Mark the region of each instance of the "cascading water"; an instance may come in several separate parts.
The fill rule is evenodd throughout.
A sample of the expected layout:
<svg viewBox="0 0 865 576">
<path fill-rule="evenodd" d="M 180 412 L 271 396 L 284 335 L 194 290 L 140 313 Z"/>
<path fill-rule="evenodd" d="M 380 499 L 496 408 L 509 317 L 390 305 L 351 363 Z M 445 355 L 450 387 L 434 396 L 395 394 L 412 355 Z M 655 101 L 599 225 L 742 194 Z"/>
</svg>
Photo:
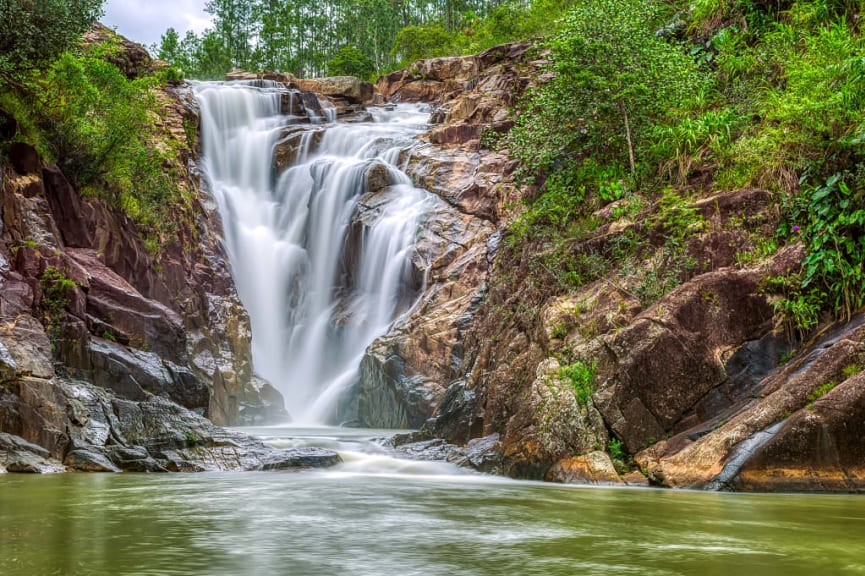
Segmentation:
<svg viewBox="0 0 865 576">
<path fill-rule="evenodd" d="M 201 108 L 204 170 L 223 217 L 227 248 L 238 290 L 251 318 L 256 372 L 279 388 L 296 423 L 325 423 L 334 421 L 341 398 L 357 382 L 359 365 L 367 347 L 412 303 L 414 277 L 411 258 L 419 224 L 429 207 L 429 194 L 412 186 L 407 176 L 395 166 L 400 155 L 427 121 L 429 115 L 417 106 L 375 111 L 375 123 L 329 124 L 314 149 L 312 127 L 298 137 L 295 162 L 281 174 L 273 174 L 274 146 L 296 120 L 280 113 L 286 90 L 278 84 L 258 81 L 250 83 L 200 83 L 194 88 Z M 364 201 L 369 170 L 375 164 L 382 164 L 392 185 Z"/>
</svg>

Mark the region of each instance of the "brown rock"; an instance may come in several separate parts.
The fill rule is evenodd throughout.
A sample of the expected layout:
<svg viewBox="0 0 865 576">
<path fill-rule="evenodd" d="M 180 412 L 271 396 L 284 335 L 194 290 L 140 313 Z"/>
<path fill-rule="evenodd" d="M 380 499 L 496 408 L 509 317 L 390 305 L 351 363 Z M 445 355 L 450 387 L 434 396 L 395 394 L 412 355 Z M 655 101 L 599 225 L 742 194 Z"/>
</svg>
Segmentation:
<svg viewBox="0 0 865 576">
<path fill-rule="evenodd" d="M 317 79 L 294 79 L 291 86 L 298 89 L 328 96 L 335 96 L 344 98 L 352 103 L 367 103 L 372 101 L 374 93 L 373 85 L 351 76 L 337 76 Z"/>
<path fill-rule="evenodd" d="M 800 491 L 865 492 L 865 373 L 859 373 L 791 417 L 776 435 L 750 457 L 732 483 L 736 489 L 751 491 Z"/>
<path fill-rule="evenodd" d="M 96 22 L 83 38 L 84 43 L 89 45 L 105 43 L 112 45 L 117 45 L 119 49 L 109 51 L 103 58 L 116 65 L 127 78 L 132 79 L 148 74 L 152 70 L 153 62 L 147 50 L 141 45 L 130 41 L 124 37 L 119 35 L 112 30 Z"/>
<path fill-rule="evenodd" d="M 772 328 L 773 311 L 766 299 L 757 292 L 757 274 L 727 269 L 701 276 L 670 293 L 623 330 L 607 339 L 607 346 L 612 357 L 602 363 L 601 372 L 606 381 L 594 399 L 606 421 L 630 452 L 634 453 L 671 432 L 678 432 L 684 418 L 702 399 L 727 379 L 722 353 L 736 349 L 750 340 L 758 339 Z"/>
<path fill-rule="evenodd" d="M 595 451 L 585 455 L 568 458 L 557 462 L 547 473 L 545 480 L 553 482 L 572 484 L 610 485 L 619 485 L 624 483 L 616 471 L 608 454 L 601 451 Z"/>
</svg>

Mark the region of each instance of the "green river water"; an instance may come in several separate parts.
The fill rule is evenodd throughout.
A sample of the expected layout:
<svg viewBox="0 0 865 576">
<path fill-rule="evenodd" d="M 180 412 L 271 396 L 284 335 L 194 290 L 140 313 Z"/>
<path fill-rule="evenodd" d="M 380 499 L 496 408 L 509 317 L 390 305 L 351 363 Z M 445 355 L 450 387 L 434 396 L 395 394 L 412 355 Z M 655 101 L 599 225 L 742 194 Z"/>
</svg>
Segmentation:
<svg viewBox="0 0 865 576">
<path fill-rule="evenodd" d="M 362 576 L 639 574 L 644 575 L 796 575 L 865 574 L 865 498 L 852 496 L 750 495 L 640 489 L 584 488 L 509 481 L 465 472 L 447 464 L 398 460 L 368 439 L 378 433 L 364 431 L 267 429 L 255 431 L 277 446 L 319 445 L 338 449 L 347 462 L 336 469 L 312 472 L 171 474 L 0 476 L 0 573 L 4 575 L 355 575 Z"/>
</svg>

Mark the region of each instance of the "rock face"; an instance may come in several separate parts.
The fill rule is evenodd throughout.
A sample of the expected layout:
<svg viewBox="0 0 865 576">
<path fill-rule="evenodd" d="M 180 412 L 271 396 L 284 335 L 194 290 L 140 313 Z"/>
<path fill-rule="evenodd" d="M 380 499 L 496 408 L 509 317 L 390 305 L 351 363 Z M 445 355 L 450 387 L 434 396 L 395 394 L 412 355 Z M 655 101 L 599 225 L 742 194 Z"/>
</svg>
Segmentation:
<svg viewBox="0 0 865 576">
<path fill-rule="evenodd" d="M 559 271 L 527 268 L 528 252 L 549 250 L 542 244 L 500 247 L 499 242 L 531 188 L 517 190 L 511 179 L 516 166 L 504 151 L 485 150 L 486 137 L 507 132 L 515 123 L 507 110 L 526 89 L 547 80 L 544 55 L 526 44 L 511 44 L 474 56 L 425 60 L 379 79 L 375 90 L 391 101 L 432 103 L 433 126 L 403 160 L 414 183 L 431 191 L 465 220 L 486 224 L 477 240 L 486 239 L 486 265 L 438 280 L 442 291 L 463 295 L 457 323 L 441 323 L 443 300 L 420 300 L 420 317 L 398 325 L 371 347 L 364 361 L 360 412 L 374 422 L 423 428 L 423 444 L 412 444 L 413 454 L 464 462 L 469 447 L 485 438 L 497 438 L 493 470 L 510 476 L 566 482 L 697 487 L 712 489 L 862 491 L 865 442 L 862 429 L 865 318 L 861 314 L 845 325 L 828 326 L 816 340 L 799 343 L 794 360 L 784 363 L 793 345 L 773 315 L 773 298 L 765 288 L 764 279 L 799 269 L 804 249 L 795 242 L 763 260 L 741 260 L 755 231 L 768 238 L 778 226 L 771 195 L 763 190 L 717 191 L 692 203 L 701 224 L 689 234 L 681 256 L 691 264 L 675 268 L 674 290 L 657 286 L 667 248 L 656 206 L 645 206 L 622 218 L 614 214 L 627 208 L 623 200 L 595 213 L 596 228 L 568 246 L 574 254 L 607 256 L 626 242 L 642 239 L 634 271 L 599 273 L 594 280 L 566 292 L 551 280 Z M 581 365 L 588 379 L 579 403 L 567 373 Z M 453 211 L 443 215 L 455 223 Z"/>
<path fill-rule="evenodd" d="M 338 76 L 316 79 L 294 79 L 292 83 L 297 89 L 324 95 L 330 97 L 342 98 L 353 104 L 363 104 L 372 102 L 374 92 L 372 84 L 362 81 L 355 77 L 349 76 Z"/>
<path fill-rule="evenodd" d="M 242 409 L 254 406 L 260 413 L 255 421 L 284 415 L 279 395 L 263 383 L 253 385 L 249 321 L 235 291 L 221 242 L 222 230 L 215 204 L 201 188 L 194 162 L 195 149 L 187 134 L 188 126 L 198 126 L 197 110 L 190 89 L 165 87 L 154 91 L 162 110 L 152 135 L 154 145 L 180 149 L 174 171 L 184 195 L 196 199 L 187 207 L 178 207 L 177 238 L 166 240 L 158 255 L 147 250 L 136 227 L 124 214 L 96 198 L 82 197 L 57 166 L 45 163 L 33 149 L 21 142 L 12 147 L 13 161 L 2 160 L 0 242 L 0 430 L 46 450 L 15 450 L 34 454 L 26 467 L 19 461 L 5 468 L 62 469 L 63 465 L 84 470 L 130 469 L 112 451 L 144 445 L 158 433 L 158 424 L 172 428 L 175 440 L 188 431 L 209 439 L 224 434 L 202 417 L 221 425 L 239 423 Z M 153 65 L 146 51 L 97 25 L 87 39 L 119 43 L 115 64 L 133 78 Z M 150 446 L 135 467 L 157 470 L 170 460 Z M 263 455 L 267 449 L 245 440 L 238 445 Z M 208 440 L 210 452 L 222 446 Z M 188 450 L 174 441 L 171 449 Z M 189 456 L 190 462 L 210 459 Z M 151 465 L 149 458 L 164 464 Z"/>
</svg>

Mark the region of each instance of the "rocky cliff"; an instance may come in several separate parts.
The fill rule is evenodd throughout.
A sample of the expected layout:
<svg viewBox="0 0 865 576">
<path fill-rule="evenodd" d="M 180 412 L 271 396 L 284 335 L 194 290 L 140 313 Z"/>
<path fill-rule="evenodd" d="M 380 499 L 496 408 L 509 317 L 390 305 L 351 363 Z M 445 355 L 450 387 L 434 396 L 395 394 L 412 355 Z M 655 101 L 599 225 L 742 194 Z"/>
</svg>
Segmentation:
<svg viewBox="0 0 865 576">
<path fill-rule="evenodd" d="M 164 239 L 157 252 L 147 248 L 142 235 L 124 211 L 97 198 L 83 196 L 56 165 L 45 162 L 33 148 L 20 142 L 9 145 L 2 159 L 0 242 L 0 432 L 6 433 L 0 447 L 0 468 L 38 470 L 60 467 L 59 461 L 78 469 L 251 468 L 269 453 L 260 443 L 216 429 L 206 418 L 219 425 L 258 422 L 262 417 L 284 415 L 278 393 L 253 377 L 248 317 L 237 296 L 221 243 L 221 225 L 213 202 L 202 188 L 195 161 L 197 114 L 195 102 L 188 88 L 165 86 L 154 90 L 161 114 L 154 121 L 152 144 L 179 150 L 176 165 L 162 167 L 177 174 L 182 197 L 192 200 L 176 209 L 177 237 Z M 131 78 L 154 65 L 141 47 L 125 41 L 112 55 L 116 65 Z M 108 33 L 97 25 L 85 40 L 96 43 Z M 5 127 L 14 127 L 15 119 L 6 114 Z"/>
<path fill-rule="evenodd" d="M 775 317 L 769 279 L 800 268 L 804 250 L 795 242 L 769 254 L 754 256 L 755 239 L 773 236 L 779 217 L 771 194 L 762 190 L 723 190 L 708 182 L 688 182 L 670 198 L 609 205 L 590 219 L 583 234 L 563 251 L 545 242 L 510 243 L 509 228 L 534 190 L 512 184 L 515 165 L 505 150 L 491 151 L 487 144 L 514 126 L 510 109 L 528 87 L 545 81 L 544 57 L 525 43 L 498 47 L 476 56 L 425 60 L 380 79 L 375 89 L 390 100 L 432 103 L 434 124 L 405 160 L 412 180 L 438 195 L 458 216 L 448 215 L 441 226 L 459 234 L 448 239 L 465 250 L 433 270 L 417 312 L 372 346 L 364 363 L 360 413 L 369 425 L 411 424 L 424 430 L 402 442 L 438 437 L 451 443 L 449 459 L 516 477 L 580 483 L 620 483 L 744 490 L 797 490 L 860 491 L 865 489 L 863 423 L 865 344 L 862 313 L 846 323 L 827 322 L 803 342 L 787 334 Z M 567 263 L 555 254 L 586 265 L 570 270 L 591 280 L 563 287 Z M 673 212 L 687 220 L 684 231 L 672 231 Z M 626 263 L 618 256 L 626 251 L 634 256 Z"/>
</svg>

